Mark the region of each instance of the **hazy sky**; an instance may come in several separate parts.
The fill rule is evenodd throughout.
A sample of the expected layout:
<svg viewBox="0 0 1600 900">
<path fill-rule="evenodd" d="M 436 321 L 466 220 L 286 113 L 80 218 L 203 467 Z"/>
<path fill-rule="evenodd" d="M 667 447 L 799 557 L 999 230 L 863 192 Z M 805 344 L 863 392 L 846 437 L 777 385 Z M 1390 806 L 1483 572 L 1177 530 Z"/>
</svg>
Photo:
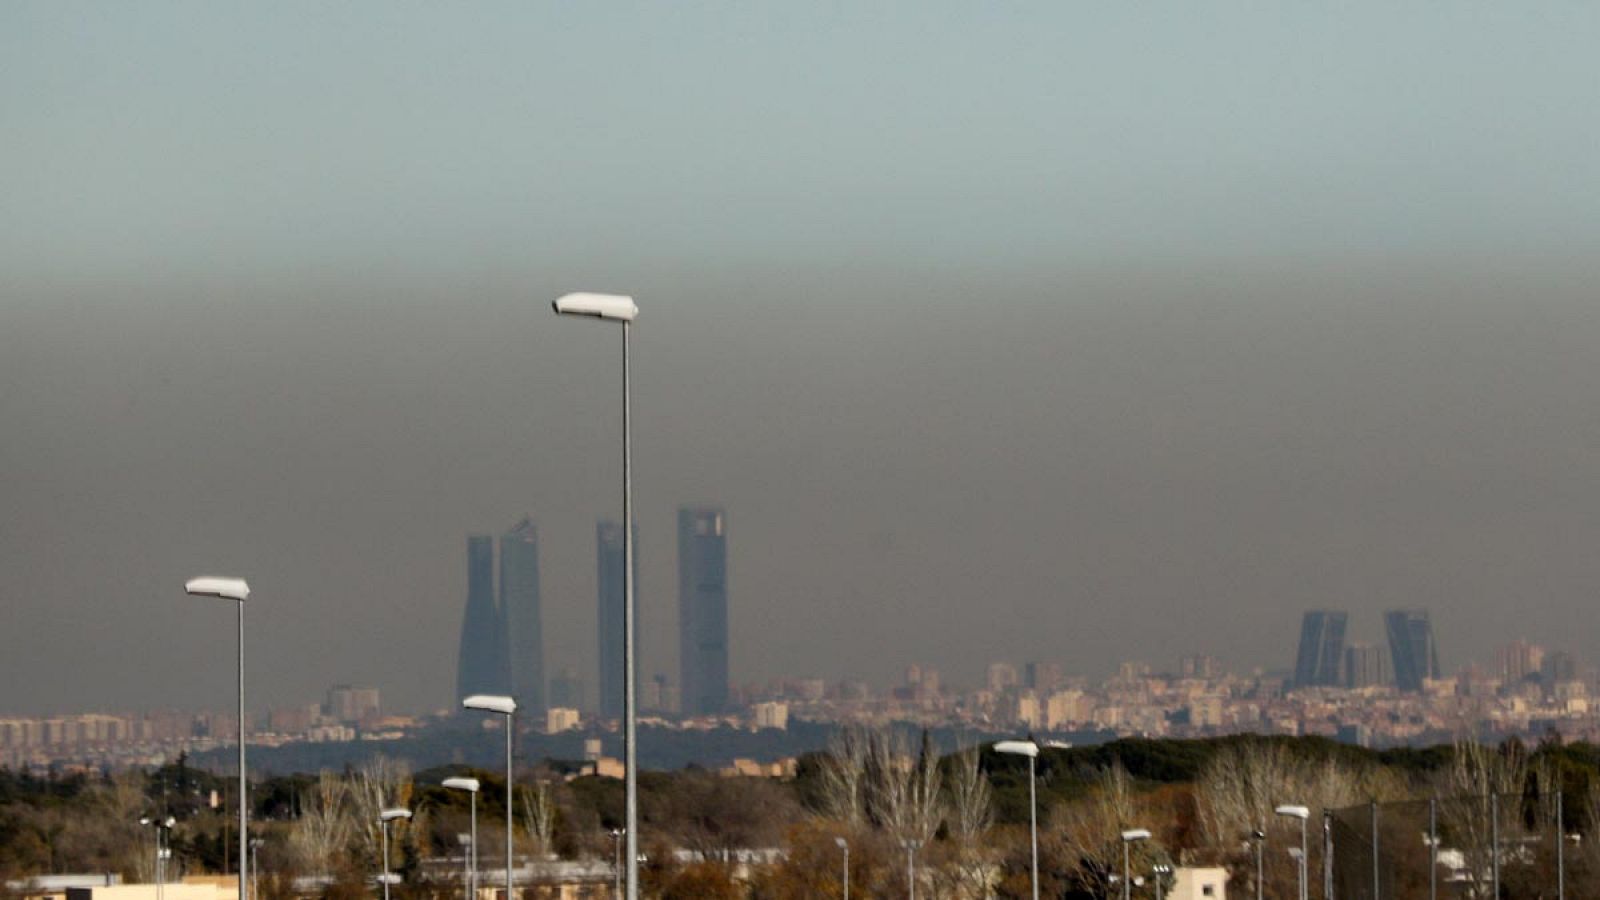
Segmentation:
<svg viewBox="0 0 1600 900">
<path fill-rule="evenodd" d="M 646 674 L 675 671 L 674 507 L 691 501 L 728 508 L 735 679 L 811 674 L 882 681 L 917 660 L 970 684 L 989 660 L 1054 659 L 1089 674 L 1134 657 L 1170 668 L 1180 653 L 1211 652 L 1233 667 L 1288 667 L 1305 607 L 1349 608 L 1353 639 L 1380 640 L 1384 608 L 1431 608 L 1447 669 L 1520 635 L 1594 659 L 1600 562 L 1600 104 L 1594 91 L 1600 12 L 1588 4 L 417 4 L 7 4 L 0 15 L 0 713 L 229 703 L 233 611 L 181 595 L 184 578 L 207 571 L 250 578 L 251 693 L 261 705 L 314 701 L 333 682 L 377 684 L 397 709 L 450 704 L 469 532 L 500 531 L 530 513 L 540 528 L 550 672 L 574 665 L 594 689 L 594 519 L 619 514 L 617 330 L 553 317 L 549 299 L 572 288 L 635 293 L 643 310 L 636 332 L 636 450 Z"/>
</svg>

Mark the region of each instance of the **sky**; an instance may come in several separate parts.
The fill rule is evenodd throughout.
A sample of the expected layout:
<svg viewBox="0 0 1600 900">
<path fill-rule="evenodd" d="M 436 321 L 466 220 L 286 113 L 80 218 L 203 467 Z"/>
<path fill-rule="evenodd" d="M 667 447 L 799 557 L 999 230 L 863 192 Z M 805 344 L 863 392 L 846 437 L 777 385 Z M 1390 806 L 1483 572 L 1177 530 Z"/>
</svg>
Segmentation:
<svg viewBox="0 0 1600 900">
<path fill-rule="evenodd" d="M 1305 608 L 1350 609 L 1352 639 L 1380 642 L 1383 609 L 1431 609 L 1445 668 L 1490 658 L 1495 644 L 1520 636 L 1600 662 L 1592 610 L 1600 575 L 1600 366 L 1600 110 L 1593 90 L 1600 11 L 1586 4 L 408 4 L 7 3 L 0 18 L 0 714 L 232 705 L 233 610 L 181 594 L 189 575 L 220 572 L 250 579 L 247 646 L 253 706 L 314 703 L 332 683 L 376 684 L 397 711 L 451 705 L 468 533 L 501 532 L 527 514 L 539 525 L 549 674 L 572 666 L 595 692 L 594 521 L 620 515 L 620 334 L 598 323 L 556 319 L 548 302 L 570 289 L 634 294 L 642 311 L 633 338 L 643 674 L 676 673 L 675 508 L 705 502 L 728 510 L 733 679 L 747 683 L 784 675 L 890 681 L 914 661 L 972 685 L 988 661 L 1046 659 L 1091 676 L 1130 658 L 1173 669 L 1180 654 L 1209 653 L 1238 670 L 1289 668 Z"/>
</svg>

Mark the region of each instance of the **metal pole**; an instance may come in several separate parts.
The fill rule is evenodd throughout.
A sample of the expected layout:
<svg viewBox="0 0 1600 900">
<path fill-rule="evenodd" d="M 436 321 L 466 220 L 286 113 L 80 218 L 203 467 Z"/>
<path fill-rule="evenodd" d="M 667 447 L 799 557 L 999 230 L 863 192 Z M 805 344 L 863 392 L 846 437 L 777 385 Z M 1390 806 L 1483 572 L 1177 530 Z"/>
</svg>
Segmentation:
<svg viewBox="0 0 1600 900">
<path fill-rule="evenodd" d="M 253 841 L 250 847 L 251 877 L 251 885 L 252 897 L 259 898 L 259 865 L 258 852 L 259 842 Z"/>
<path fill-rule="evenodd" d="M 1492 880 L 1492 896 L 1497 900 L 1500 896 L 1500 872 L 1498 818 L 1498 795 L 1491 790 L 1490 797 L 1491 866 Z"/>
<path fill-rule="evenodd" d="M 476 802 L 477 790 L 471 791 L 470 808 L 471 823 L 470 832 L 470 846 L 467 861 L 468 870 L 467 875 L 467 900 L 476 900 L 477 886 L 477 865 L 478 843 L 476 819 Z"/>
<path fill-rule="evenodd" d="M 842 872 L 843 896 L 843 900 L 849 900 L 849 890 L 850 886 L 849 871 L 849 847 L 846 843 L 842 848 L 843 852 L 843 868 Z"/>
<path fill-rule="evenodd" d="M 1255 838 L 1256 862 L 1256 871 L 1255 886 L 1256 900 L 1263 900 L 1263 858 L 1264 828 L 1262 830 L 1263 837 Z"/>
<path fill-rule="evenodd" d="M 1379 817 L 1377 800 L 1374 798 L 1369 801 L 1370 806 L 1372 872 L 1372 900 L 1380 900 L 1381 894 L 1379 844 L 1379 833 L 1378 829 Z"/>
<path fill-rule="evenodd" d="M 239 838 L 238 877 L 238 894 L 240 898 L 247 898 L 246 887 L 246 862 L 248 834 L 248 802 L 245 735 L 245 645 L 244 602 L 241 598 L 238 603 L 238 758 L 239 774 L 238 797 Z"/>
<path fill-rule="evenodd" d="M 1131 893 L 1131 876 L 1130 853 L 1129 843 L 1125 838 L 1123 842 L 1124 852 L 1123 891 L 1123 896 L 1124 900 L 1129 900 Z"/>
<path fill-rule="evenodd" d="M 633 560 L 632 530 L 633 526 L 631 469 L 631 365 L 630 354 L 631 322 L 624 321 L 622 326 L 623 336 L 623 497 L 624 661 L 625 827 L 627 851 L 627 900 L 638 900 L 636 706 L 635 642 Z"/>
<path fill-rule="evenodd" d="M 1323 880 L 1324 891 L 1323 900 L 1334 900 L 1333 883 L 1333 850 L 1332 811 L 1325 809 L 1323 815 Z"/>
<path fill-rule="evenodd" d="M 1436 900 L 1437 894 L 1437 871 L 1438 849 L 1437 816 L 1437 797 L 1430 797 L 1429 804 L 1429 862 L 1430 866 L 1429 895 L 1430 900 Z"/>
<path fill-rule="evenodd" d="M 1307 819 L 1301 819 L 1302 827 L 1301 856 L 1299 862 L 1299 888 L 1298 895 L 1300 900 L 1309 900 L 1309 895 L 1307 881 L 1307 866 L 1308 860 L 1307 851 L 1308 847 L 1307 836 Z"/>
<path fill-rule="evenodd" d="M 383 890 L 384 900 L 389 900 L 390 893 L 389 874 L 389 824 L 387 818 L 382 821 L 383 842 L 382 846 L 383 854 L 383 865 L 380 877 L 383 883 Z"/>
<path fill-rule="evenodd" d="M 914 842 L 907 840 L 906 845 L 908 860 L 908 894 L 909 900 L 915 900 L 915 867 L 914 858 L 916 846 Z"/>
<path fill-rule="evenodd" d="M 1556 847 L 1558 880 L 1557 891 L 1557 900 L 1564 900 L 1564 845 L 1565 841 L 1564 828 L 1563 803 L 1562 794 L 1558 788 L 1555 799 L 1556 803 Z"/>
<path fill-rule="evenodd" d="M 622 833 L 621 829 L 613 829 L 610 835 L 613 839 L 614 853 L 613 880 L 614 884 L 613 896 L 614 900 L 620 900 L 622 893 L 622 874 L 623 870 L 621 857 Z"/>
<path fill-rule="evenodd" d="M 506 714 L 506 820 L 505 843 L 505 864 L 506 900 L 514 900 L 513 887 L 513 828 L 514 812 L 513 789 L 513 748 L 514 712 Z"/>
<path fill-rule="evenodd" d="M 1032 847 L 1032 900 L 1039 900 L 1038 846 L 1037 823 L 1036 778 L 1036 759 L 1030 755 L 1029 759 L 1030 775 L 1030 824 Z"/>
<path fill-rule="evenodd" d="M 1163 896 L 1162 873 L 1158 867 L 1153 873 L 1153 877 L 1155 881 L 1156 891 L 1156 900 L 1162 900 Z"/>
</svg>

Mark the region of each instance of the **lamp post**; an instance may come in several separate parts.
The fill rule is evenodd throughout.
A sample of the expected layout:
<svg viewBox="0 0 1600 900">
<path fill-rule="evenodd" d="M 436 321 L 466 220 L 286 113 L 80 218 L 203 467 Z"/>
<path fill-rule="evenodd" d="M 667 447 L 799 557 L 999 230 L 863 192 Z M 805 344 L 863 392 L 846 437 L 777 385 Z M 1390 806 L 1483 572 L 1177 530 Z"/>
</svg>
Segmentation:
<svg viewBox="0 0 1600 900">
<path fill-rule="evenodd" d="M 613 877 L 614 886 L 613 895 L 613 900 L 617 900 L 621 897 L 622 889 L 621 883 L 623 870 L 621 854 L 621 839 L 623 835 L 622 829 L 614 828 L 609 833 L 613 841 L 614 856 Z"/>
<path fill-rule="evenodd" d="M 627 855 L 626 900 L 638 900 L 638 851 L 636 725 L 635 628 L 634 616 L 632 483 L 631 478 L 631 391 L 630 352 L 631 326 L 639 311 L 634 299 L 625 296 L 580 292 L 563 295 L 554 301 L 553 308 L 557 314 L 620 322 L 622 326 L 622 406 L 623 556 L 624 704 L 625 834 Z"/>
<path fill-rule="evenodd" d="M 1032 740 L 1022 741 L 1002 741 L 994 744 L 994 751 L 1004 754 L 1025 756 L 1028 760 L 1030 792 L 1030 828 L 1032 855 L 1031 883 L 1033 900 L 1038 900 L 1039 894 L 1037 820 L 1036 785 L 1036 760 L 1040 747 Z"/>
<path fill-rule="evenodd" d="M 249 841 L 251 869 L 251 890 L 254 898 L 259 898 L 259 863 L 258 852 L 265 840 L 258 838 L 253 838 Z"/>
<path fill-rule="evenodd" d="M 1263 900 L 1263 846 L 1266 835 L 1263 829 L 1255 829 L 1250 832 L 1249 841 L 1254 844 L 1256 868 L 1255 877 L 1255 892 L 1256 900 Z"/>
<path fill-rule="evenodd" d="M 382 809 L 379 818 L 382 828 L 382 855 L 383 869 L 381 876 L 384 888 L 384 899 L 388 900 L 390 893 L 390 884 L 393 879 L 390 874 L 389 853 L 389 835 L 390 823 L 397 819 L 409 819 L 413 816 L 409 809 L 401 808 Z"/>
<path fill-rule="evenodd" d="M 1172 873 L 1173 869 L 1170 865 L 1163 863 L 1158 863 L 1153 868 L 1153 877 L 1156 887 L 1156 900 L 1162 900 L 1163 896 L 1164 878 Z"/>
<path fill-rule="evenodd" d="M 245 601 L 251 592 L 244 579 L 212 576 L 203 576 L 190 579 L 185 586 L 186 593 L 192 596 L 205 596 L 236 601 L 238 614 L 237 729 L 239 779 L 238 784 L 238 894 L 240 898 L 247 898 L 246 867 L 248 847 L 248 801 L 245 740 L 245 668 L 244 645 L 244 615 Z"/>
<path fill-rule="evenodd" d="M 176 819 L 170 815 L 164 818 L 145 816 L 139 819 L 139 825 L 153 828 L 154 848 L 154 876 L 157 900 L 164 896 L 164 880 L 165 862 L 170 856 L 169 842 L 171 829 L 175 826 Z"/>
<path fill-rule="evenodd" d="M 1286 804 L 1277 806 L 1274 811 L 1277 815 L 1299 820 L 1301 832 L 1301 845 L 1298 853 L 1295 857 L 1298 863 L 1298 890 L 1297 895 L 1300 900 L 1309 900 L 1307 882 L 1307 823 L 1309 816 L 1309 810 L 1307 806 Z"/>
<path fill-rule="evenodd" d="M 444 788 L 467 791 L 470 795 L 470 850 L 466 862 L 465 896 L 470 900 L 476 897 L 477 879 L 477 851 L 476 798 L 481 785 L 478 779 L 467 777 L 453 777 L 444 779 L 441 783 Z"/>
<path fill-rule="evenodd" d="M 1124 851 L 1123 884 L 1123 900 L 1130 900 L 1131 894 L 1131 845 L 1136 842 L 1146 841 L 1151 838 L 1151 832 L 1144 828 L 1123 830 L 1120 835 Z"/>
<path fill-rule="evenodd" d="M 850 886 L 849 873 L 849 845 L 847 840 L 843 836 L 839 836 L 834 839 L 836 844 L 842 851 L 843 855 L 842 874 L 843 900 L 849 900 L 849 890 Z"/>
<path fill-rule="evenodd" d="M 463 708 L 503 715 L 506 734 L 506 792 L 505 809 L 506 819 L 505 842 L 505 870 L 506 900 L 514 900 L 513 887 L 513 825 L 514 813 L 513 790 L 513 744 L 515 700 L 509 696 L 480 694 L 463 698 Z"/>
<path fill-rule="evenodd" d="M 907 860 L 908 896 L 909 900 L 915 900 L 916 895 L 915 888 L 916 884 L 915 873 L 915 853 L 922 845 L 922 841 L 914 839 L 902 839 L 901 844 L 907 853 Z"/>
</svg>

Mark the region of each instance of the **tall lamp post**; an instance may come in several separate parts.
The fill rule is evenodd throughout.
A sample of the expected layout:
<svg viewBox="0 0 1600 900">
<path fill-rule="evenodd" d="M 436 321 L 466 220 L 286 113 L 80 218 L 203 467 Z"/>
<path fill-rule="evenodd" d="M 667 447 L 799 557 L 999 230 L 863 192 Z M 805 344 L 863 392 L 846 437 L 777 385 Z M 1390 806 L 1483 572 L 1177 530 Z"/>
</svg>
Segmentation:
<svg viewBox="0 0 1600 900">
<path fill-rule="evenodd" d="M 468 791 L 470 795 L 470 847 L 466 862 L 465 896 L 470 900 L 476 897 L 477 879 L 477 858 L 478 846 L 476 816 L 476 798 L 481 785 L 478 779 L 467 777 L 449 777 L 440 782 L 443 788 Z"/>
<path fill-rule="evenodd" d="M 1256 865 L 1255 886 L 1256 900 L 1263 900 L 1263 848 L 1266 835 L 1263 829 L 1254 829 L 1250 834 L 1250 841 L 1254 844 Z"/>
<path fill-rule="evenodd" d="M 509 696 L 480 694 L 467 697 L 462 702 L 464 708 L 503 715 L 506 734 L 506 793 L 505 808 L 506 820 L 505 843 L 505 870 L 506 900 L 514 900 L 513 887 L 513 822 L 514 816 L 513 787 L 513 744 L 515 700 Z"/>
<path fill-rule="evenodd" d="M 244 579 L 212 576 L 203 576 L 190 579 L 185 586 L 186 593 L 192 596 L 205 596 L 236 601 L 238 616 L 238 651 L 237 756 L 239 772 L 238 795 L 238 897 L 247 899 L 248 806 L 245 735 L 245 692 L 244 615 L 245 601 L 251 592 Z"/>
<path fill-rule="evenodd" d="M 1133 843 L 1149 840 L 1152 834 L 1146 828 L 1123 830 L 1120 835 L 1124 851 L 1123 884 L 1123 900 L 1130 900 L 1131 894 L 1131 847 Z"/>
<path fill-rule="evenodd" d="M 553 306 L 557 314 L 620 322 L 622 326 L 622 429 L 623 531 L 624 729 L 625 804 L 624 836 L 626 843 L 626 900 L 638 900 L 638 854 L 635 641 L 633 563 L 633 528 L 631 462 L 631 391 L 630 352 L 631 326 L 639 311 L 634 299 L 627 296 L 580 292 L 566 294 L 555 300 Z"/>
<path fill-rule="evenodd" d="M 253 838 L 249 841 L 251 869 L 251 885 L 253 898 L 259 898 L 259 848 L 265 843 L 263 838 Z"/>
<path fill-rule="evenodd" d="M 613 873 L 613 900 L 620 900 L 622 889 L 621 881 L 623 868 L 621 854 L 621 839 L 623 835 L 622 829 L 614 828 L 609 833 L 613 841 L 614 858 Z"/>
<path fill-rule="evenodd" d="M 1308 900 L 1307 875 L 1307 821 L 1309 817 L 1309 808 L 1302 805 L 1278 805 L 1274 810 L 1277 815 L 1299 820 L 1301 832 L 1301 844 L 1297 858 L 1298 882 L 1298 900 Z"/>
<path fill-rule="evenodd" d="M 849 900 L 849 890 L 850 886 L 849 871 L 849 843 L 844 837 L 839 836 L 835 838 L 836 845 L 842 850 L 843 856 L 842 874 L 843 896 L 843 900 Z"/>
<path fill-rule="evenodd" d="M 1004 754 L 1024 756 L 1028 758 L 1030 793 L 1030 829 L 1032 852 L 1032 863 L 1031 880 L 1033 900 L 1039 900 L 1036 780 L 1036 760 L 1040 748 L 1032 739 L 1023 741 L 1002 741 L 994 744 L 994 751 Z"/>
<path fill-rule="evenodd" d="M 1156 900 L 1162 900 L 1164 887 L 1164 879 L 1168 876 L 1172 874 L 1173 870 L 1169 864 L 1163 863 L 1158 863 L 1153 868 L 1153 877 L 1156 888 Z"/>
<path fill-rule="evenodd" d="M 390 884 L 394 880 L 390 873 L 389 852 L 389 843 L 390 823 L 397 819 L 410 819 L 412 815 L 411 810 L 404 808 L 389 808 L 381 811 L 379 818 L 382 829 L 382 857 L 383 869 L 380 878 L 383 884 L 385 900 L 390 897 Z"/>
</svg>

